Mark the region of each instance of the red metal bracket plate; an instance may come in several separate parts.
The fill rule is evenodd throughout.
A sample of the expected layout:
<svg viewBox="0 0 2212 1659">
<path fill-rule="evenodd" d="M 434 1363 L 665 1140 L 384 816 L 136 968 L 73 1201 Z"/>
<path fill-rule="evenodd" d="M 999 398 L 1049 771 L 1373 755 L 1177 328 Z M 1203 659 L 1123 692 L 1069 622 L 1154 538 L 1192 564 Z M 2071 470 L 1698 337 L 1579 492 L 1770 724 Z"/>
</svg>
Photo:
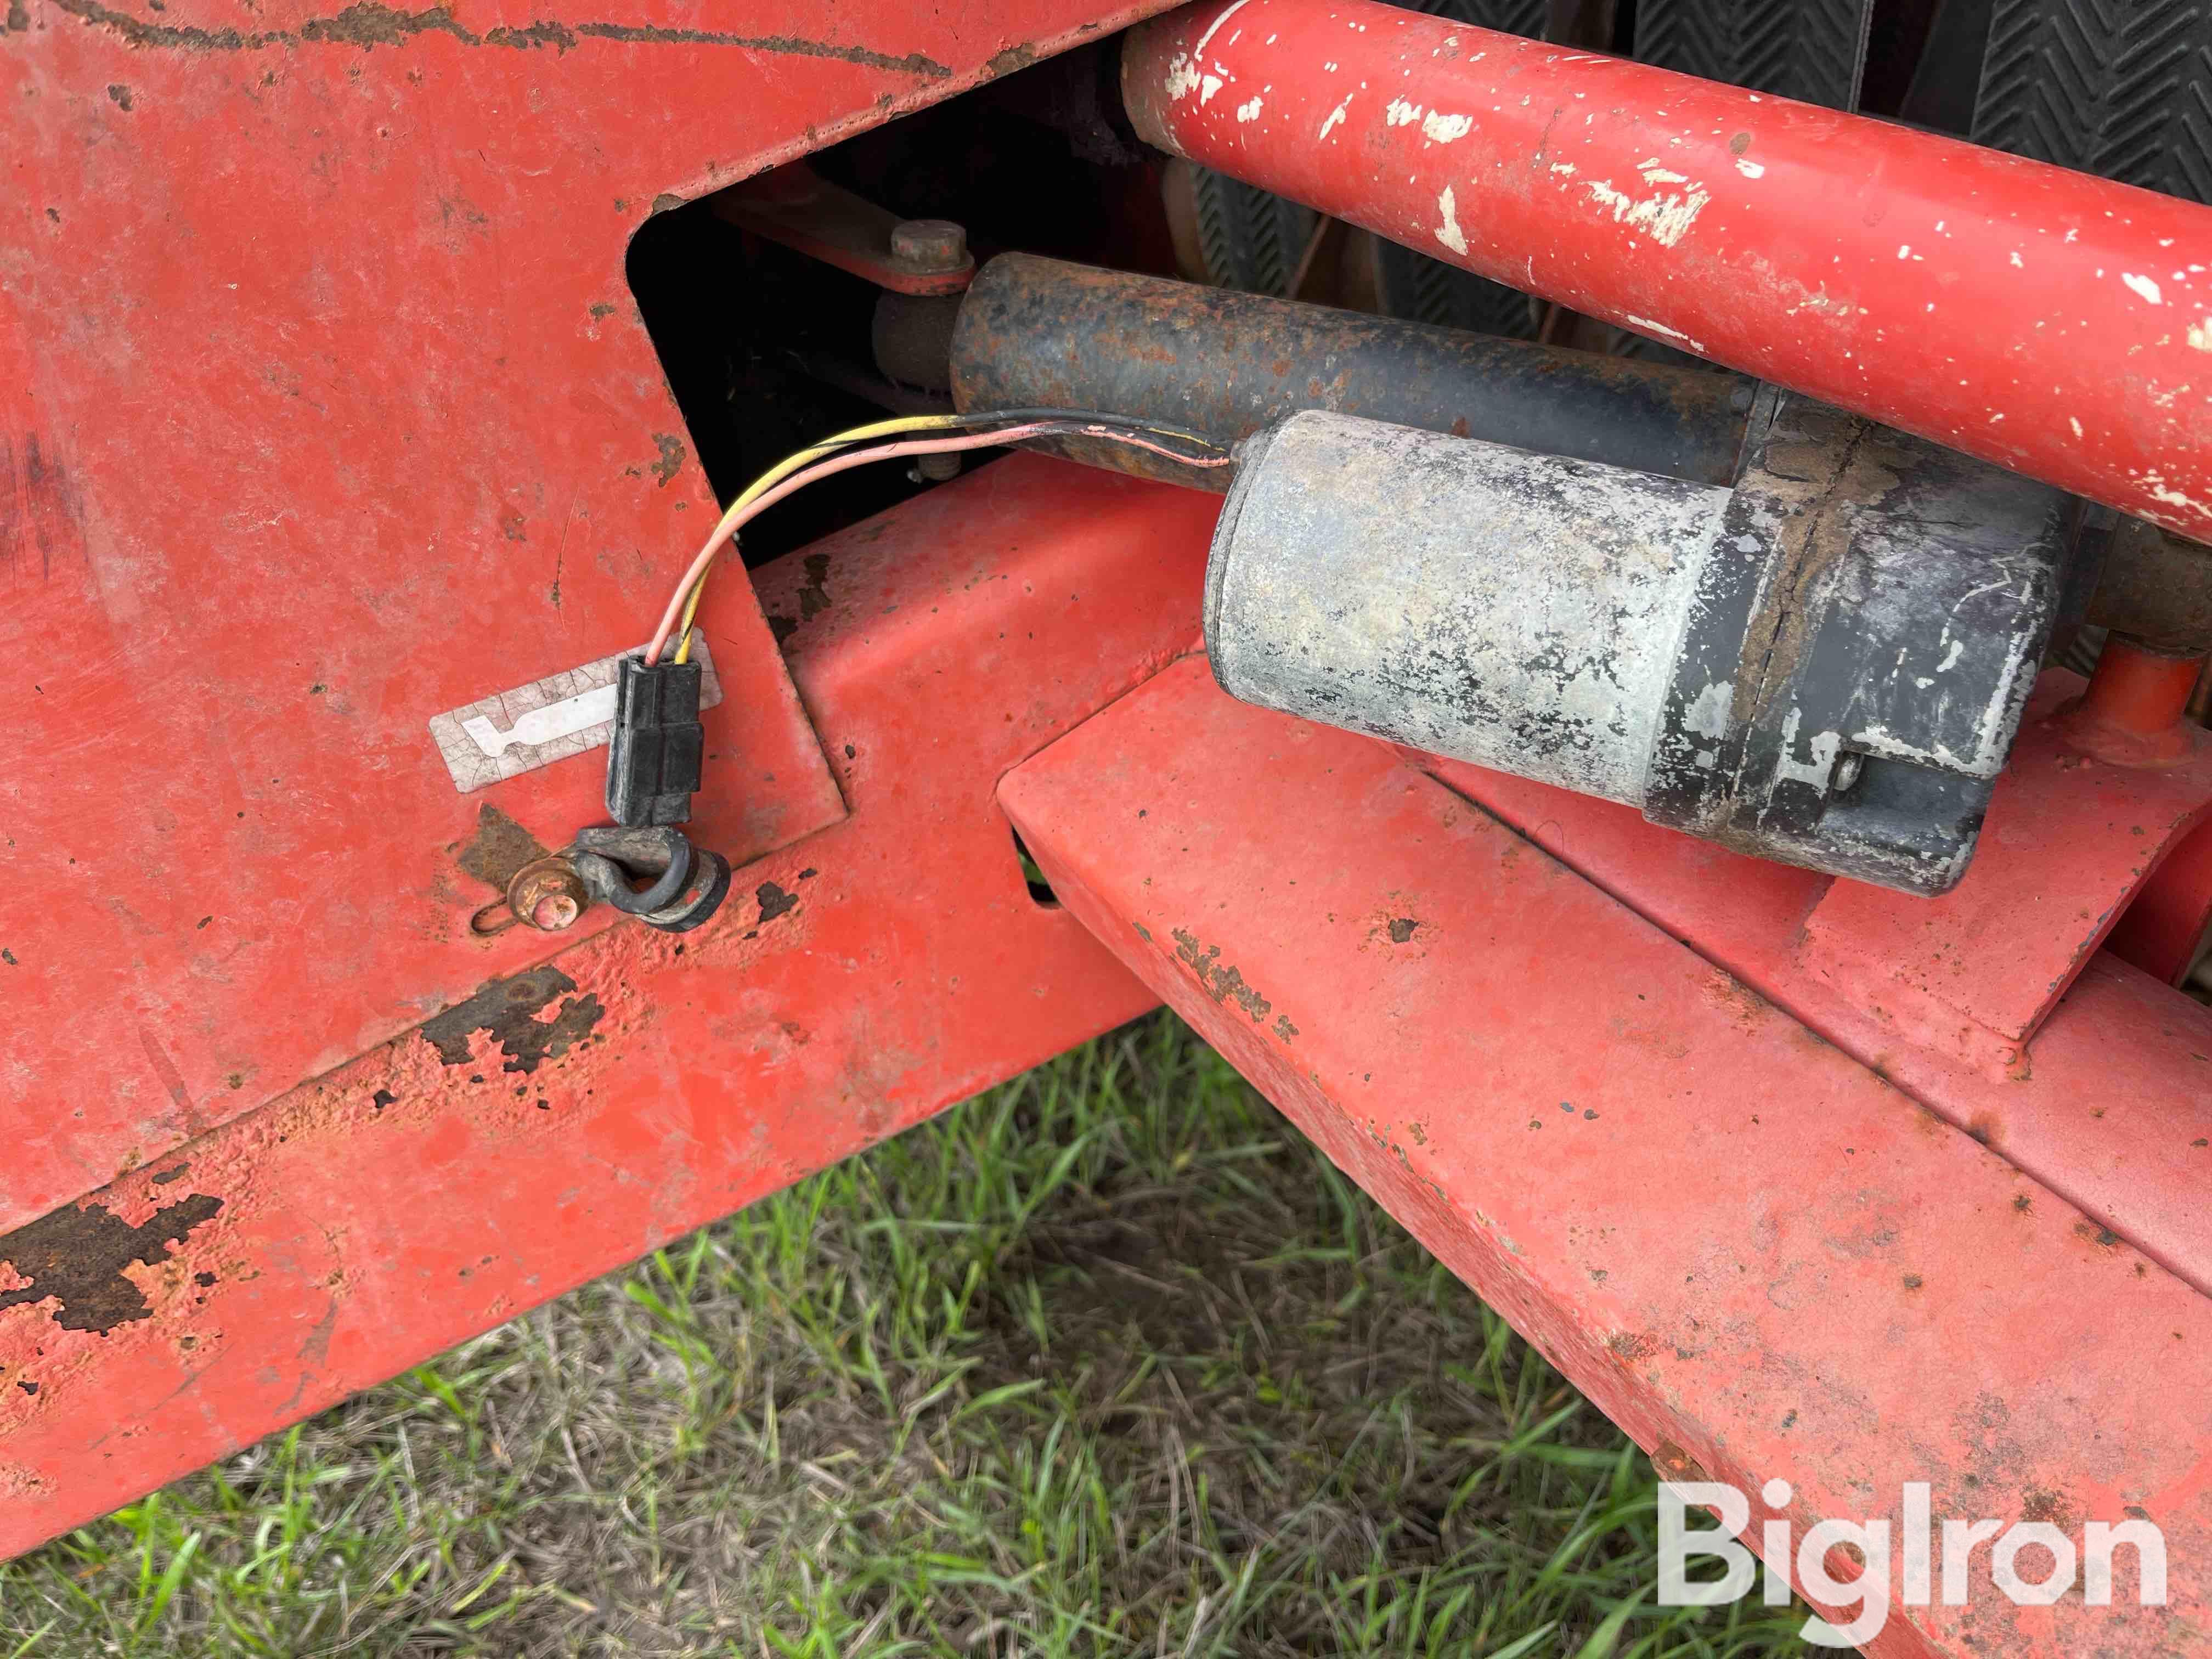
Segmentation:
<svg viewBox="0 0 2212 1659">
<path fill-rule="evenodd" d="M 2212 1293 L 2212 1208 L 2203 1199 L 2212 1174 L 2212 1012 L 2106 953 L 2095 954 L 2036 1039 L 2029 1065 L 1996 1073 L 1923 1045 L 1877 1009 L 1866 1007 L 1804 968 L 1797 952 L 1804 920 L 1832 883 L 1819 873 L 1752 859 L 1646 822 L 1634 810 L 1474 767 L 1415 756 L 1416 763 L 1887 1079 L 2096 1218 L 2100 1225 L 2204 1291 Z"/>
<path fill-rule="evenodd" d="M 1834 882 L 1808 918 L 1802 950 L 1805 966 L 1865 1006 L 1884 1007 L 1901 1030 L 2001 1069 L 2021 1062 L 2025 1047 L 2166 854 L 2212 814 L 2212 733 L 2182 732 L 2194 758 L 2167 769 L 2124 769 L 2083 755 L 2068 744 L 2056 710 L 2081 694 L 2085 682 L 2064 669 L 2050 669 L 2038 684 L 2006 771 L 1999 779 L 1972 865 L 1954 891 L 1931 901 L 1848 881 Z"/>
</svg>

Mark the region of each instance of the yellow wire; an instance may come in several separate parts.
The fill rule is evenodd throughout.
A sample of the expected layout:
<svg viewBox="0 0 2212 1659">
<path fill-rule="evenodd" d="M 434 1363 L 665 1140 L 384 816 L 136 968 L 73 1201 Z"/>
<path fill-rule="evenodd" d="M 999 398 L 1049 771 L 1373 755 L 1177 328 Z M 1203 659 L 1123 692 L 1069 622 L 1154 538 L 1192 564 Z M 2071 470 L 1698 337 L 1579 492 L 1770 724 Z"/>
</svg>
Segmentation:
<svg viewBox="0 0 2212 1659">
<path fill-rule="evenodd" d="M 826 452 L 853 442 L 883 436 L 958 426 L 964 417 L 956 415 L 925 415 L 896 418 L 849 428 L 802 449 L 771 467 L 732 501 L 714 529 L 714 540 L 726 536 L 732 524 L 749 504 L 793 472 Z M 688 661 L 694 619 L 707 580 L 714 568 L 711 564 L 690 590 L 678 626 L 678 642 L 673 660 L 680 665 Z"/>
</svg>

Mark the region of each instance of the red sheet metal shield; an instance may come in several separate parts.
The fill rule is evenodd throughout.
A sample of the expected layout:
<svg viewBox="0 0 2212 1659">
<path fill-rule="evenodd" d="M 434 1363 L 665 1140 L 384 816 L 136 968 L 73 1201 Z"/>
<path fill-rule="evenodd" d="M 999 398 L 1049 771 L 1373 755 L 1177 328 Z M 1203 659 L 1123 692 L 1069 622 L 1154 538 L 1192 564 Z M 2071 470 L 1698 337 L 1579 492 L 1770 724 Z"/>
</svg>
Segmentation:
<svg viewBox="0 0 2212 1659">
<path fill-rule="evenodd" d="M 757 574 L 767 611 L 789 620 L 793 674 L 854 807 L 849 818 L 743 871 L 721 915 L 682 939 L 623 923 L 535 969 L 492 980 L 410 1032 L 0 1239 L 0 1556 L 13 1553 L 281 1427 L 1143 1011 L 1153 1000 L 1068 913 L 1033 902 L 993 786 L 1006 769 L 1074 726 L 1193 641 L 1213 497 L 1017 456 Z"/>
<path fill-rule="evenodd" d="M 1068 0 L 999 0 L 939 9 L 769 1 L 715 15 L 650 0 L 581 20 L 493 9 L 184 0 L 142 12 L 68 0 L 18 0 L 0 21 L 0 138 L 8 178 L 0 232 L 0 976 L 9 1037 L 0 1064 L 0 1230 L 20 1224 L 358 1054 L 555 948 L 526 930 L 474 940 L 467 919 L 495 893 L 471 868 L 602 818 L 600 750 L 463 795 L 426 729 L 431 717 L 637 645 L 714 508 L 623 276 L 629 240 L 649 215 L 1152 9 Z M 759 616 L 731 582 L 708 618 L 726 699 L 706 720 L 713 762 L 697 836 L 741 862 L 835 821 L 845 809 Z"/>
</svg>

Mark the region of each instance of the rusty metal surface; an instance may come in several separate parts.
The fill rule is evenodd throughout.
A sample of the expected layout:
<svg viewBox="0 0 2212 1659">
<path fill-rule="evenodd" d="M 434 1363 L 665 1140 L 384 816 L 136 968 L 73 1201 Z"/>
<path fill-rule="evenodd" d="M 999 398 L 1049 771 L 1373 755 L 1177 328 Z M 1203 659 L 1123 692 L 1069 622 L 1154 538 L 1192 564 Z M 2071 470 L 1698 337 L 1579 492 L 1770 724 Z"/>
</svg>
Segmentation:
<svg viewBox="0 0 2212 1659">
<path fill-rule="evenodd" d="M 1484 275 L 2203 539 L 2212 539 L 2212 379 L 2205 372 L 2212 274 L 2174 256 L 2212 244 L 2212 209 L 1889 124 L 1433 19 L 1365 0 L 1206 0 L 1134 30 L 1123 55 L 1124 97 L 1139 133 L 1164 149 Z"/>
<path fill-rule="evenodd" d="M 1139 1012 L 1152 1000 L 1070 915 L 1033 901 L 993 785 L 1007 768 L 1068 730 L 1193 643 L 1212 500 L 1034 457 L 1014 456 L 757 573 L 765 608 L 786 627 L 791 672 L 854 806 L 850 818 L 744 869 L 716 920 L 678 939 L 627 921 L 525 971 L 499 974 L 411 1030 L 61 1209 L 0 1235 L 0 1555 L 18 1552 L 386 1376 Z"/>
<path fill-rule="evenodd" d="M 2095 589 L 2088 602 L 2085 620 L 2093 624 L 2130 634 L 2152 647 L 2178 653 L 2201 653 L 2212 649 L 2212 548 L 2172 535 L 2140 520 L 2123 520 L 2104 547 Z"/>
<path fill-rule="evenodd" d="M 11 1017 L 0 1070 L 0 1231 L 20 1224 L 384 1042 L 486 980 L 529 969 L 554 943 L 526 928 L 475 937 L 470 919 L 501 891 L 466 870 L 485 799 L 545 848 L 603 816 L 604 753 L 577 756 L 461 795 L 424 725 L 432 716 L 631 648 L 716 508 L 624 278 L 630 241 L 653 212 L 946 95 L 1149 9 L 1149 1 L 998 0 L 937 12 L 769 0 L 718 21 L 666 0 L 638 0 L 618 15 L 502 13 L 473 1 L 420 12 L 299 0 L 169 0 L 160 12 L 58 0 L 0 7 L 0 134 L 9 173 L 0 233 L 0 797 L 11 902 L 0 915 L 0 1003 Z M 694 826 L 702 842 L 749 860 L 836 820 L 845 805 L 763 623 L 741 582 L 716 589 L 704 618 L 728 698 L 705 722 L 714 759 Z"/>
<path fill-rule="evenodd" d="M 1643 1443 L 1752 1492 L 1752 1520 L 1899 1515 L 1902 1483 L 1929 1480 L 1936 1514 L 2118 1516 L 2141 1509 L 2166 1529 L 2170 1606 L 2015 1607 L 1993 1589 L 1978 1557 L 1966 1607 L 1893 1607 L 1875 1655 L 2165 1656 L 2197 1650 L 2212 1580 L 2212 1517 L 2203 1448 L 2212 1435 L 2212 1305 L 2048 1191 L 1573 872 L 1378 744 L 1231 702 L 1195 662 L 1179 665 L 1008 775 L 1000 794 L 1061 899 L 1322 1148 Z M 1776 1476 L 1794 1488 L 1780 1512 L 1756 1495 Z"/>
<path fill-rule="evenodd" d="M 1092 407 L 1181 422 L 1231 443 L 1300 410 L 1322 409 L 1714 484 L 1731 483 L 1753 396 L 1749 384 L 1731 376 L 1667 368 L 1022 254 L 1003 254 L 988 262 L 963 300 L 953 342 L 953 391 L 963 410 L 1037 405 Z M 1206 488 L 1226 483 L 1148 459 L 1140 452 L 1072 440 L 1063 451 L 1085 461 Z"/>
</svg>

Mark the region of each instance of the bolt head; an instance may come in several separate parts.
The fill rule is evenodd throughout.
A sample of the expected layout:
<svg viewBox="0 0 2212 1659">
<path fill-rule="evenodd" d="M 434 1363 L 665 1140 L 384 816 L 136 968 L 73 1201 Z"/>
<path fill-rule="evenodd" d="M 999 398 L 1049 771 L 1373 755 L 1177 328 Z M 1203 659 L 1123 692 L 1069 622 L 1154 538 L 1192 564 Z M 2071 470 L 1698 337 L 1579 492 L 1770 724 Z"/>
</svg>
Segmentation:
<svg viewBox="0 0 2212 1659">
<path fill-rule="evenodd" d="M 514 875 L 507 889 L 507 904 L 514 915 L 537 931 L 561 932 L 574 925 L 589 904 L 589 895 L 578 872 L 567 859 L 556 855 L 532 861 Z"/>
<path fill-rule="evenodd" d="M 956 270 L 968 262 L 969 256 L 964 229 L 959 223 L 945 220 L 915 220 L 898 222 L 890 232 L 890 245 L 893 257 L 901 265 L 918 272 L 933 272 Z"/>
<path fill-rule="evenodd" d="M 562 931 L 574 924 L 580 914 L 580 908 L 573 897 L 564 893 L 555 893 L 541 898 L 532 908 L 531 921 L 533 927 L 541 931 Z"/>
</svg>

